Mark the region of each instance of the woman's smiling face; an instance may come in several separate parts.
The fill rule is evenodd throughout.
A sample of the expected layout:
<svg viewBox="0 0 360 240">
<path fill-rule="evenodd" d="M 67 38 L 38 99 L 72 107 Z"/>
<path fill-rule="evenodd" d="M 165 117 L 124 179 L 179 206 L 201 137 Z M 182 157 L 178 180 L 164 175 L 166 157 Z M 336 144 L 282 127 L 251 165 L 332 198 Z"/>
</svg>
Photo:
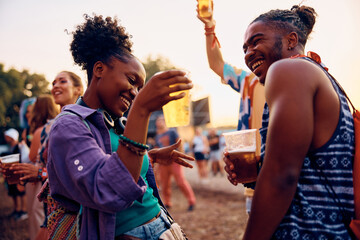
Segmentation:
<svg viewBox="0 0 360 240">
<path fill-rule="evenodd" d="M 99 102 L 99 107 L 109 112 L 112 116 L 121 117 L 128 109 L 141 88 L 143 87 L 146 75 L 144 67 L 138 59 L 134 57 L 129 57 L 127 62 L 124 62 L 114 57 L 109 64 L 103 64 L 104 68 L 100 78 L 97 84 L 97 95 Z"/>
<path fill-rule="evenodd" d="M 60 72 L 56 77 L 52 83 L 52 88 L 51 93 L 54 98 L 56 104 L 59 104 L 61 107 L 66 105 L 75 103 L 76 99 L 79 95 L 79 91 L 80 91 L 79 87 L 75 87 L 71 78 L 66 72 Z"/>
</svg>

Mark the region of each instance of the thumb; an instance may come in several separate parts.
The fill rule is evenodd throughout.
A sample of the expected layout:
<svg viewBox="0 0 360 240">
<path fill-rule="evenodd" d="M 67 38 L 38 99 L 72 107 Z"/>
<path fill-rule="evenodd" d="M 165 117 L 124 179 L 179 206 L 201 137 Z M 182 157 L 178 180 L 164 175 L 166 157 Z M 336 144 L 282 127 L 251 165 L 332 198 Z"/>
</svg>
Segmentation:
<svg viewBox="0 0 360 240">
<path fill-rule="evenodd" d="M 173 144 L 173 148 L 175 149 L 179 147 L 181 143 L 181 139 L 179 138 L 175 144 Z"/>
</svg>

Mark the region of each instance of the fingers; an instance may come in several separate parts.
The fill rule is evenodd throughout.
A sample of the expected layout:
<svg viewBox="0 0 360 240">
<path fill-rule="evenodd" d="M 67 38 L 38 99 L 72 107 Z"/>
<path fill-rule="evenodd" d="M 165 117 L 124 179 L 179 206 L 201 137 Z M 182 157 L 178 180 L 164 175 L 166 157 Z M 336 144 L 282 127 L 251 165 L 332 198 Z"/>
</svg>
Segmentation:
<svg viewBox="0 0 360 240">
<path fill-rule="evenodd" d="M 25 181 L 29 180 L 32 176 L 33 175 L 23 175 L 20 179 L 20 181 Z"/>
<path fill-rule="evenodd" d="M 154 77 L 165 80 L 168 79 L 173 78 L 178 76 L 181 77 L 179 76 L 184 76 L 189 72 L 182 70 L 166 70 L 168 71 L 163 71 L 155 73 L 153 76 Z"/>
<path fill-rule="evenodd" d="M 192 168 L 194 167 L 183 159 L 184 158 L 178 157 L 180 158 L 176 158 L 175 161 L 177 163 L 180 165 L 181 165 L 188 168 Z"/>
<path fill-rule="evenodd" d="M 16 164 L 12 164 L 9 169 L 9 170 L 16 171 L 14 170 L 19 170 L 23 169 L 23 167 L 24 165 L 20 163 L 14 163 Z"/>
<path fill-rule="evenodd" d="M 228 157 L 228 152 L 224 152 L 224 156 L 223 159 L 226 165 L 225 164 L 224 170 L 227 172 L 228 176 L 229 177 L 227 177 L 230 182 L 231 183 L 236 186 L 239 183 L 236 180 L 237 175 L 233 172 L 234 168 L 234 166 L 230 159 Z"/>
<path fill-rule="evenodd" d="M 229 182 L 235 186 L 237 186 L 238 183 L 229 176 L 227 177 L 229 181 Z"/>
<path fill-rule="evenodd" d="M 191 156 L 184 153 L 178 152 L 178 157 L 180 157 L 187 160 L 188 161 L 195 161 L 195 158 Z"/>
<path fill-rule="evenodd" d="M 175 149 L 179 147 L 181 142 L 181 141 L 180 137 L 175 144 L 174 144 L 170 146 L 174 148 L 172 149 Z"/>
<path fill-rule="evenodd" d="M 225 162 L 226 166 L 229 170 L 233 170 L 234 168 L 234 166 L 232 162 L 228 156 L 227 152 L 224 153 L 223 161 Z"/>
</svg>

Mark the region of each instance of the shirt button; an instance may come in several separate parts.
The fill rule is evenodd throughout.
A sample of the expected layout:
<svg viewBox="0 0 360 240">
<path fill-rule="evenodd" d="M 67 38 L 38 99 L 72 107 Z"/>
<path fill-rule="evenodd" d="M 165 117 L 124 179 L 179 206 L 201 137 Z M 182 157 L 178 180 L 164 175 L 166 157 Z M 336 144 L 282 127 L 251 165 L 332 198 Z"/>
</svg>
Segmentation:
<svg viewBox="0 0 360 240">
<path fill-rule="evenodd" d="M 81 162 L 79 160 L 75 160 L 74 163 L 76 165 L 77 165 Z"/>
<path fill-rule="evenodd" d="M 78 171 L 82 171 L 83 170 L 83 166 L 80 165 L 78 168 Z"/>
</svg>

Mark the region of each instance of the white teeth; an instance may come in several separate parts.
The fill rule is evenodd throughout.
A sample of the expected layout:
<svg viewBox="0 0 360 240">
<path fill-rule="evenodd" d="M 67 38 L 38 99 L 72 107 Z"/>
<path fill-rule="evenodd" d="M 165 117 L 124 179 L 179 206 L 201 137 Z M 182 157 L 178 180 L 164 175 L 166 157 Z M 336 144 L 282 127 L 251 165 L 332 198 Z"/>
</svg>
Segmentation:
<svg viewBox="0 0 360 240">
<path fill-rule="evenodd" d="M 123 103 L 124 101 L 128 108 L 130 106 L 130 102 L 126 99 L 123 97 L 121 97 L 121 101 L 122 99 Z"/>
<path fill-rule="evenodd" d="M 254 70 L 260 65 L 265 62 L 262 60 L 256 62 L 252 65 L 252 69 Z"/>
</svg>

